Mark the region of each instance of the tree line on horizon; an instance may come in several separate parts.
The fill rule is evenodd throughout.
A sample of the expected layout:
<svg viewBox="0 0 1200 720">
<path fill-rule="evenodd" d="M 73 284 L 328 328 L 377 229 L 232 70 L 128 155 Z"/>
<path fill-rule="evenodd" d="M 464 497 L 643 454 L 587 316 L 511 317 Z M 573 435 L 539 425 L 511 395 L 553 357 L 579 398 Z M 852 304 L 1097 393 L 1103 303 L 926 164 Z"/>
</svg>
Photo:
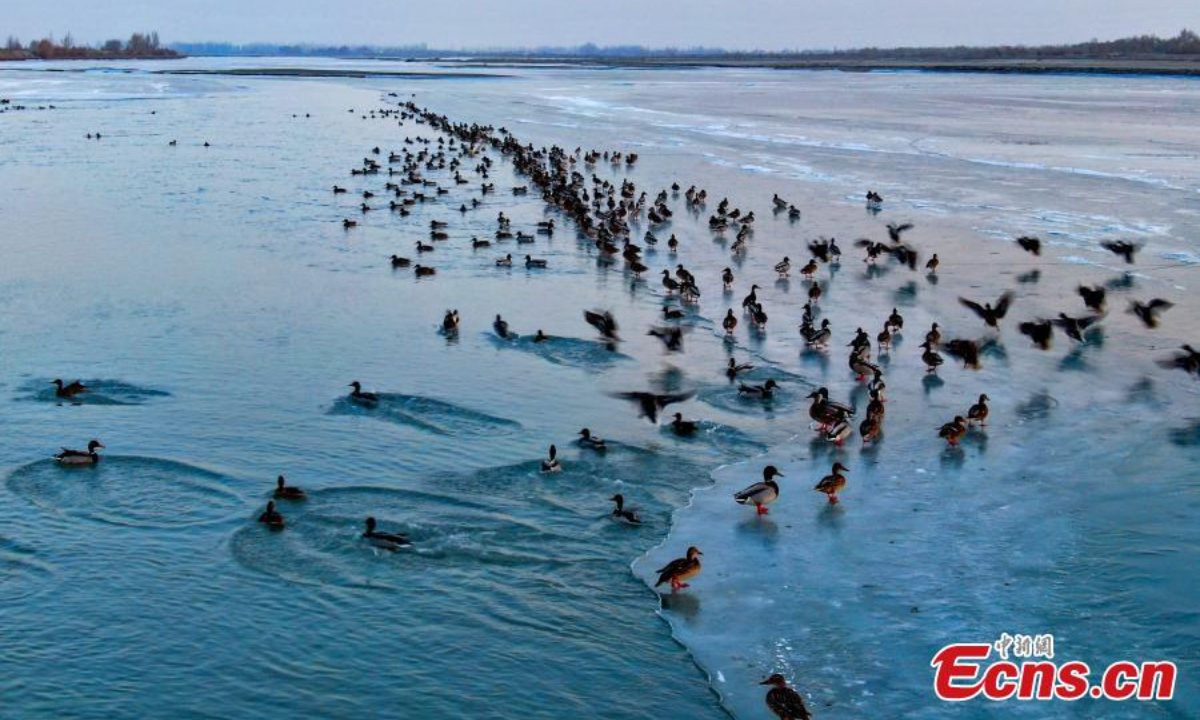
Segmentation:
<svg viewBox="0 0 1200 720">
<path fill-rule="evenodd" d="M 1095 40 L 1070 44 L 1031 46 L 1020 45 L 915 47 L 795 50 L 777 51 L 753 50 L 731 50 L 707 47 L 673 48 L 652 48 L 639 45 L 598 46 L 592 43 L 575 46 L 544 46 L 533 48 L 497 48 L 463 49 L 431 48 L 424 44 L 397 46 L 296 44 L 201 42 L 175 42 L 170 47 L 190 55 L 224 56 L 235 55 L 269 56 L 427 59 L 453 57 L 532 58 L 686 59 L 691 58 L 838 60 L 920 60 L 943 61 L 1025 59 L 1125 59 L 1200 56 L 1200 36 L 1187 28 L 1172 38 L 1144 35 L 1106 41 Z"/>
<path fill-rule="evenodd" d="M 181 57 L 179 52 L 162 44 L 157 32 L 134 32 L 127 41 L 112 39 L 93 46 L 76 43 L 69 32 L 57 43 L 52 36 L 32 41 L 25 45 L 15 36 L 9 35 L 5 44 L 0 50 L 0 60 L 14 60 L 111 59 L 156 58 L 172 58 Z"/>
</svg>

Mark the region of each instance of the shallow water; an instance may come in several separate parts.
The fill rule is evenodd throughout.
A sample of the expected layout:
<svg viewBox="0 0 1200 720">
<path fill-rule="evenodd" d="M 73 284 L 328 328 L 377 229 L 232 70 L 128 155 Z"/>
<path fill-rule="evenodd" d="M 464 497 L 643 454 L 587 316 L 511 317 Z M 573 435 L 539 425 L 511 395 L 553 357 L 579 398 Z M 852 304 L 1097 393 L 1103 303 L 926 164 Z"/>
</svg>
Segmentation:
<svg viewBox="0 0 1200 720">
<path fill-rule="evenodd" d="M 1055 633 L 1060 656 L 1092 661 L 1172 659 L 1181 665 L 1177 700 L 1156 705 L 1079 702 L 1049 711 L 1069 717 L 1189 717 L 1200 713 L 1197 578 L 1197 383 L 1152 363 L 1200 331 L 1194 286 L 1200 253 L 1200 84 L 1155 78 L 945 76 L 751 71 L 503 70 L 509 79 L 314 79 L 155 75 L 159 68 L 295 65 L 291 60 L 195 60 L 121 65 L 130 72 L 47 72 L 44 63 L 0 68 L 0 98 L 57 108 L 0 114 L 0 212 L 6 221 L 0 277 L 0 561 L 1 705 L 19 717 L 240 717 L 267 705 L 299 717 L 563 717 L 596 712 L 612 718 L 767 718 L 758 679 L 783 671 L 822 717 L 1047 717 L 1044 705 L 939 704 L 930 691 L 929 659 L 945 642 L 991 640 L 1002 632 Z M 394 91 L 459 120 L 504 125 L 529 142 L 636 150 L 643 158 L 629 176 L 648 191 L 693 182 L 759 216 L 749 254 L 730 260 L 729 243 L 673 202 L 680 253 L 646 252 L 652 271 L 639 283 L 563 229 L 529 247 L 551 264 L 544 272 L 493 265 L 514 243 L 471 251 L 467 238 L 491 234 L 499 210 L 524 230 L 546 215 L 540 200 L 504 191 L 524 182 L 501 160 L 482 210 L 458 216 L 467 187 L 402 219 L 384 209 L 361 215 L 353 192 L 385 181 L 348 176 L 373 145 L 392 150 L 421 128 L 362 118 Z M 816 386 L 865 407 L 842 348 L 859 325 L 873 336 L 894 305 L 906 316 L 905 333 L 885 359 L 889 401 L 884 440 L 864 449 L 812 440 L 805 396 Z M 937 377 L 925 377 L 917 343 L 934 320 L 953 338 L 987 335 L 954 297 L 993 298 L 1008 287 L 1019 293 L 1012 315 L 977 372 L 948 361 Z M 795 329 L 808 286 L 797 276 L 778 282 L 770 267 L 786 253 L 799 265 L 816 235 L 836 236 L 846 255 L 836 273 L 823 266 L 821 311 L 836 333 L 828 354 L 806 350 Z M 1110 313 L 1088 344 L 1040 352 L 1014 331 L 1015 320 L 1084 310 L 1074 286 L 1110 283 Z M 686 352 L 668 354 L 644 330 L 660 322 L 664 299 L 654 271 L 682 262 L 698 277 L 705 295 L 687 320 Z M 864 267 L 854 237 L 885 239 L 885 222 L 914 221 L 908 240 L 943 260 L 937 279 L 890 264 Z M 687 439 L 645 422 L 609 392 L 649 388 L 697 391 L 676 409 L 702 426 Z M 658 601 L 642 579 L 692 543 L 705 549 L 705 570 L 688 591 Z M 450 219 L 452 239 L 425 257 L 439 276 L 418 281 L 385 260 L 426 238 L 429 219 Z M 725 339 L 717 322 L 757 281 L 771 317 L 767 331 Z M 730 500 L 771 461 L 786 473 L 781 499 L 763 519 Z M 993 397 L 991 423 L 951 451 L 935 430 L 983 393 Z M 280 473 L 309 492 L 306 502 L 280 502 L 289 527 L 273 534 L 254 522 Z M 722 371 L 729 354 L 759 366 L 745 380 L 782 385 L 773 401 L 741 399 Z M 62 445 L 78 448 L 97 436 L 111 449 L 98 467 L 62 469 L 48 459 Z M 1128 299 L 1159 295 L 1176 303 L 1154 332 L 1123 311 Z M 836 509 L 810 489 L 836 458 L 852 468 Z M 394 554 L 359 540 L 366 515 L 416 543 Z M 620 319 L 622 342 L 611 350 L 579 316 L 598 306 Z M 1145 242 L 1133 275 L 1098 243 L 1111 238 Z M 47 382 L 57 376 L 95 386 L 79 403 L 59 402 Z M 640 511 L 643 527 L 616 526 L 608 516 L 615 491 Z M 603 457 L 574 447 L 571 439 L 583 425 L 611 441 Z M 1028 232 L 1047 242 L 1041 259 L 1019 252 L 1010 238 Z M 804 209 L 798 223 L 770 213 L 775 191 Z M 411 69 L 413 64 L 304 60 L 309 66 Z M 353 379 L 382 396 L 371 408 L 344 398 Z M 868 185 L 888 198 L 881 215 L 866 214 L 859 199 Z M 566 471 L 545 476 L 538 463 L 555 442 Z M 465 318 L 457 338 L 436 332 L 446 308 Z M 489 328 L 498 311 L 521 337 L 500 341 Z M 718 275 L 729 264 L 738 276 L 735 292 L 722 295 Z"/>
</svg>

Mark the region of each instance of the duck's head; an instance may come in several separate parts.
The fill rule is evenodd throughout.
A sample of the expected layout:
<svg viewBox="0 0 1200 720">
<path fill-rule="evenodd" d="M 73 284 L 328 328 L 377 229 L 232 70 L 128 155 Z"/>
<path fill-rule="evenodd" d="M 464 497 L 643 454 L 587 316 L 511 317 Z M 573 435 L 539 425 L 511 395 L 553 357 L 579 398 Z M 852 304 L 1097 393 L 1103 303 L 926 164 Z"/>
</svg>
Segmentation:
<svg viewBox="0 0 1200 720">
<path fill-rule="evenodd" d="M 365 520 L 365 525 L 368 532 L 374 532 L 376 525 L 376 521 L 374 517 L 368 516 Z"/>
<path fill-rule="evenodd" d="M 623 495 L 618 493 L 612 496 L 609 500 L 616 503 L 619 509 L 623 505 L 624 501 Z"/>
<path fill-rule="evenodd" d="M 107 447 L 99 441 L 93 438 L 88 444 L 88 452 L 95 452 L 96 449 L 100 448 L 102 449 Z"/>
<path fill-rule="evenodd" d="M 836 473 L 843 472 L 848 472 L 851 470 L 840 463 L 834 463 L 832 467 L 832 472 Z"/>
<path fill-rule="evenodd" d="M 283 489 L 285 485 L 285 480 L 284 476 L 280 475 L 277 479 L 277 486 L 279 489 Z"/>
<path fill-rule="evenodd" d="M 778 387 L 777 383 L 773 379 L 769 379 L 764 383 L 764 388 L 768 390 L 774 389 Z"/>
<path fill-rule="evenodd" d="M 268 501 L 266 508 L 266 513 L 274 513 L 276 507 L 274 501 Z"/>
<path fill-rule="evenodd" d="M 58 386 L 58 389 L 62 389 L 64 384 L 63 380 L 61 379 L 56 379 L 50 382 L 50 384 Z"/>
<path fill-rule="evenodd" d="M 764 480 L 770 480 L 776 477 L 785 477 L 774 465 L 769 465 L 764 468 L 763 473 Z"/>
<path fill-rule="evenodd" d="M 696 546 L 690 546 L 687 551 L 687 557 L 689 560 L 704 555 Z"/>
<path fill-rule="evenodd" d="M 590 438 L 590 429 L 586 428 L 582 428 L 578 433 L 582 438 L 586 439 Z"/>
<path fill-rule="evenodd" d="M 981 394 L 979 398 L 979 402 L 982 403 L 986 402 L 990 400 L 989 396 L 986 394 Z"/>
<path fill-rule="evenodd" d="M 682 422 L 682 415 L 680 412 L 676 412 L 673 416 L 675 421 L 678 422 Z"/>
<path fill-rule="evenodd" d="M 349 384 L 349 387 L 353 388 L 357 392 L 361 392 L 361 383 L 358 381 L 354 381 Z"/>
<path fill-rule="evenodd" d="M 759 683 L 761 685 L 769 685 L 778 688 L 787 688 L 787 680 L 780 674 L 776 673 Z"/>
</svg>

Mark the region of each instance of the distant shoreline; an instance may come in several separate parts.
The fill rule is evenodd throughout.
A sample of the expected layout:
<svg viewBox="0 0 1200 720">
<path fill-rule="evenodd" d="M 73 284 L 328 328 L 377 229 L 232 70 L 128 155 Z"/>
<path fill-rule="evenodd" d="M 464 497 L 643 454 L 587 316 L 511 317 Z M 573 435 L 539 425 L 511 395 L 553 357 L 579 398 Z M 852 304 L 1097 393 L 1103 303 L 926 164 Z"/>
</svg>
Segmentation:
<svg viewBox="0 0 1200 720">
<path fill-rule="evenodd" d="M 190 75 L 257 76 L 261 77 L 364 78 L 380 77 L 401 78 L 502 78 L 511 76 L 501 74 L 442 71 L 403 71 L 340 69 L 287 68 L 286 67 L 274 68 L 180 69 L 156 70 L 155 74 Z"/>
<path fill-rule="evenodd" d="M 1200 58 L 1185 60 L 1152 59 L 1146 60 L 1067 59 L 935 60 L 854 60 L 786 58 L 601 58 L 542 58 L 480 57 L 439 61 L 452 62 L 465 67 L 513 67 L 547 65 L 572 65 L 584 67 L 671 68 L 755 68 L 789 70 L 832 70 L 848 72 L 895 71 L 913 71 L 959 73 L 1021 74 L 1071 74 L 1164 75 L 1200 78 Z M 435 58 L 422 61 L 439 62 Z"/>
</svg>

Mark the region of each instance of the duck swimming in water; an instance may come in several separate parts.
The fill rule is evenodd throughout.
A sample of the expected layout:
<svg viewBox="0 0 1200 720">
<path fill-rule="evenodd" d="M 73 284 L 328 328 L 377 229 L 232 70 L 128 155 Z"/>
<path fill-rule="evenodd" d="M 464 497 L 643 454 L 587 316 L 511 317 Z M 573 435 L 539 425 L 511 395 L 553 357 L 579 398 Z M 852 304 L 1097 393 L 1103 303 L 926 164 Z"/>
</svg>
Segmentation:
<svg viewBox="0 0 1200 720">
<path fill-rule="evenodd" d="M 397 256 L 393 254 L 390 259 L 392 268 L 403 268 L 411 266 L 411 260 L 407 258 Z"/>
<path fill-rule="evenodd" d="M 971 406 L 968 411 L 967 416 L 968 426 L 972 423 L 977 423 L 982 426 L 985 425 L 989 414 L 989 409 L 987 403 L 990 399 L 986 394 L 981 394 L 977 403 Z"/>
<path fill-rule="evenodd" d="M 510 337 L 509 324 L 502 318 L 501 314 L 497 314 L 493 324 L 493 328 L 497 335 L 498 336 L 503 339 L 507 339 Z"/>
<path fill-rule="evenodd" d="M 641 525 L 642 521 L 633 509 L 625 509 L 624 504 L 624 497 L 620 494 L 616 494 L 609 499 L 615 503 L 615 507 L 610 515 L 615 519 L 630 525 Z"/>
<path fill-rule="evenodd" d="M 768 379 L 763 385 L 752 385 L 743 383 L 739 384 L 738 391 L 739 395 L 743 395 L 765 399 L 769 399 L 773 397 L 774 393 L 778 386 L 776 382 L 772 379 Z"/>
<path fill-rule="evenodd" d="M 684 420 L 681 413 L 678 412 L 673 414 L 673 419 L 670 425 L 673 431 L 677 436 L 686 437 L 694 435 L 697 431 L 699 426 L 698 422 L 691 420 Z"/>
<path fill-rule="evenodd" d="M 360 381 L 354 381 L 348 385 L 353 389 L 349 396 L 352 400 L 362 404 L 371 405 L 377 403 L 379 399 L 378 395 L 372 392 L 366 392 L 362 391 Z"/>
<path fill-rule="evenodd" d="M 274 491 L 273 495 L 276 499 L 297 500 L 305 500 L 307 497 L 304 491 L 300 488 L 286 485 L 284 476 L 279 475 L 277 479 L 277 485 Z"/>
<path fill-rule="evenodd" d="M 275 531 L 282 530 L 285 525 L 284 517 L 276 509 L 275 501 L 269 501 L 263 513 L 258 517 L 257 521 L 266 525 L 270 530 Z"/>
<path fill-rule="evenodd" d="M 588 428 L 584 428 L 579 431 L 580 438 L 578 441 L 579 445 L 598 451 L 603 451 L 607 449 L 606 441 L 599 437 L 592 435 Z"/>
<path fill-rule="evenodd" d="M 557 459 L 557 450 L 555 445 L 550 445 L 548 457 L 541 462 L 541 471 L 547 473 L 560 472 L 562 469 L 561 463 Z"/>
<path fill-rule="evenodd" d="M 849 469 L 839 463 L 834 463 L 830 474 L 822 478 L 814 487 L 815 491 L 827 494 L 829 504 L 833 505 L 840 502 L 836 494 L 846 486 L 846 479 L 843 473 L 849 472 Z"/>
<path fill-rule="evenodd" d="M 779 495 L 779 487 L 773 478 L 785 476 L 774 466 L 770 465 L 763 469 L 763 481 L 755 483 L 734 495 L 734 499 L 738 504 L 754 506 L 758 515 L 768 514 L 769 510 L 767 506 L 775 502 Z"/>
<path fill-rule="evenodd" d="M 365 521 L 365 529 L 361 537 L 368 540 L 377 547 L 391 551 L 395 551 L 402 547 L 412 546 L 411 542 L 403 533 L 393 533 L 381 532 L 376 530 L 377 524 L 375 518 L 371 517 L 367 517 Z"/>
<path fill-rule="evenodd" d="M 460 321 L 460 317 L 457 310 L 454 310 L 447 310 L 444 316 L 441 327 L 442 331 L 447 334 L 457 333 Z"/>
<path fill-rule="evenodd" d="M 97 440 L 93 440 L 88 443 L 87 451 L 79 451 L 66 448 L 62 448 L 62 451 L 54 456 L 55 459 L 60 465 L 69 466 L 93 465 L 99 463 L 100 457 L 95 451 L 106 447 Z"/>
<path fill-rule="evenodd" d="M 80 393 L 86 392 L 89 389 L 79 381 L 73 382 L 65 386 L 63 380 L 59 379 L 55 379 L 50 383 L 56 386 L 56 396 L 60 398 L 71 398 Z"/>
<path fill-rule="evenodd" d="M 938 436 L 947 440 L 950 446 L 957 446 L 960 440 L 966 435 L 968 428 L 966 421 L 962 416 L 956 416 L 952 422 L 942 425 L 939 431 Z"/>
<path fill-rule="evenodd" d="M 779 674 L 774 674 L 759 684 L 773 686 L 766 696 L 765 701 L 769 709 L 781 720 L 811 720 L 811 715 L 806 706 L 801 695 L 788 685 L 784 677 Z"/>
<path fill-rule="evenodd" d="M 746 363 L 738 364 L 734 358 L 730 358 L 726 370 L 726 375 L 731 379 L 735 378 L 739 374 L 753 369 L 754 365 L 750 363 Z"/>
<path fill-rule="evenodd" d="M 666 583 L 670 583 L 672 590 L 677 590 L 689 587 L 684 581 L 695 577 L 701 570 L 701 562 L 698 558 L 704 554 L 696 547 L 692 546 L 687 549 L 686 557 L 673 560 L 658 570 L 659 576 L 655 586 L 656 588 Z"/>
</svg>

